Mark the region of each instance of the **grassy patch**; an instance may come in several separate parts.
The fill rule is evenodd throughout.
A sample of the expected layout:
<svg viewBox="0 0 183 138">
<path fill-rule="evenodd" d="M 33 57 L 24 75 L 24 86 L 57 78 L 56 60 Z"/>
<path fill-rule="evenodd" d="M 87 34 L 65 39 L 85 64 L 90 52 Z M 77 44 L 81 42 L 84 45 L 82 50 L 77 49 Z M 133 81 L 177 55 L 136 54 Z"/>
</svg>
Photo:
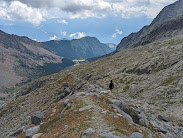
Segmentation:
<svg viewBox="0 0 183 138">
<path fill-rule="evenodd" d="M 47 120 L 46 118 L 46 123 L 44 123 L 41 127 L 40 133 L 43 133 L 43 137 L 45 138 L 56 137 L 76 137 L 81 136 L 85 129 L 86 130 L 89 126 L 89 124 L 85 122 L 84 121 L 88 120 L 90 117 L 87 110 L 82 112 L 79 112 L 78 109 L 82 107 L 83 103 L 79 100 L 75 98 L 70 99 L 73 100 L 72 107 L 64 112 L 64 114 L 62 118 L 59 118 L 59 115 L 63 108 L 64 108 L 63 103 L 63 101 L 57 104 L 54 109 L 50 109 L 46 114 Z M 56 110 L 55 114 L 54 112 L 53 114 L 53 110 Z M 67 124 L 68 128 L 64 128 Z"/>
<path fill-rule="evenodd" d="M 122 90 L 125 92 L 127 92 L 129 90 L 130 86 L 128 85 Z"/>
<path fill-rule="evenodd" d="M 0 117 L 2 117 L 6 111 L 4 110 L 3 109 L 0 113 Z"/>
<path fill-rule="evenodd" d="M 166 86 L 170 84 L 175 80 L 178 78 L 169 76 L 169 78 L 165 80 L 162 84 L 162 86 Z"/>
</svg>

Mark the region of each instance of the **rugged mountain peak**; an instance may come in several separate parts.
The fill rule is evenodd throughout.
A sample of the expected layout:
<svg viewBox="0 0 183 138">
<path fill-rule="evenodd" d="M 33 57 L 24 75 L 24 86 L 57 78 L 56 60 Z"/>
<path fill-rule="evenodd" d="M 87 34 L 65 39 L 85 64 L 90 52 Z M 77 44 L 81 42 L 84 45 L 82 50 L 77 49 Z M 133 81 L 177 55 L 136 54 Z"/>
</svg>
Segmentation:
<svg viewBox="0 0 183 138">
<path fill-rule="evenodd" d="M 115 52 L 115 53 L 126 49 L 133 48 L 133 47 L 149 43 L 153 41 L 156 41 L 161 39 L 165 39 L 176 36 L 178 34 L 178 35 L 183 34 L 182 23 L 182 19 L 180 19 L 183 14 L 183 0 L 180 0 L 176 2 L 163 8 L 163 9 L 152 22 L 149 26 L 144 26 L 140 31 L 136 33 L 132 33 L 128 36 L 123 38 L 120 43 L 117 47 L 117 49 Z M 148 39 L 152 37 L 155 37 L 149 41 Z M 177 26 L 176 28 L 174 27 Z M 177 32 L 179 33 L 175 33 L 176 32 Z M 161 29 L 161 33 L 160 31 Z M 159 37 L 156 37 L 157 36 Z"/>
<path fill-rule="evenodd" d="M 88 58 L 102 56 L 107 54 L 113 51 L 114 50 L 107 45 L 102 43 L 98 40 L 98 39 L 94 37 L 87 36 L 79 39 L 66 40 L 64 39 L 59 40 L 55 40 L 44 42 L 43 43 L 44 45 L 49 47 L 51 51 L 52 51 L 58 55 L 63 57 L 71 59 Z"/>
<path fill-rule="evenodd" d="M 183 0 L 178 0 L 180 1 L 177 1 L 174 3 L 167 6 L 162 9 L 162 10 L 152 22 L 150 25 L 150 26 L 154 26 L 159 25 L 171 20 L 175 19 L 179 16 L 183 15 Z"/>
</svg>

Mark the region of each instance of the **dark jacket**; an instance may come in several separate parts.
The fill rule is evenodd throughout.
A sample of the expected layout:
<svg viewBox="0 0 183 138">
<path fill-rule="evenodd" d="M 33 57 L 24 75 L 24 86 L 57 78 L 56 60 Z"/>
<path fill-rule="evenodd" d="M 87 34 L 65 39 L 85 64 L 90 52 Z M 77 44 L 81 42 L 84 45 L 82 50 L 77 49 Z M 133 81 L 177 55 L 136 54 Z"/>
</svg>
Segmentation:
<svg viewBox="0 0 183 138">
<path fill-rule="evenodd" d="M 109 85 L 109 88 L 112 89 L 114 88 L 114 85 L 112 81 Z"/>
</svg>

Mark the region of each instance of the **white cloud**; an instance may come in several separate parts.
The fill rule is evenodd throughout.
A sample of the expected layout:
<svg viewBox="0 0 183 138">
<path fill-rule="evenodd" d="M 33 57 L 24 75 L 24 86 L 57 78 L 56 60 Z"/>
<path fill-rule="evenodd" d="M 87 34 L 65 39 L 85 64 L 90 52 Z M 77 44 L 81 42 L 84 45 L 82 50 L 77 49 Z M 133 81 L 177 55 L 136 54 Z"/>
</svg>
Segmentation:
<svg viewBox="0 0 183 138">
<path fill-rule="evenodd" d="M 120 2 L 119 1 L 112 4 L 113 10 L 116 13 L 114 14 L 120 13 L 123 19 L 124 18 L 130 18 L 137 17 L 145 15 L 150 18 L 153 18 L 160 12 L 163 7 L 176 1 L 177 0 L 124 0 Z"/>
<path fill-rule="evenodd" d="M 123 32 L 118 29 L 116 29 L 114 35 L 113 33 L 112 38 L 116 38 L 118 36 L 116 35 L 121 35 Z"/>
<path fill-rule="evenodd" d="M 6 4 L 8 3 L 2 2 L 4 4 L 0 6 L 0 17 L 5 18 L 11 20 L 24 20 L 33 24 L 36 26 L 40 25 L 41 22 L 45 20 L 43 17 L 43 15 L 44 13 L 40 11 L 41 10 L 35 8 L 29 7 L 25 4 L 22 3 L 18 1 L 14 1 L 10 3 L 10 5 Z"/>
<path fill-rule="evenodd" d="M 49 38 L 49 40 L 56 40 L 58 38 L 55 34 L 54 36 Z"/>
<path fill-rule="evenodd" d="M 0 0 L 0 18 L 3 18 L 11 20 L 23 20 L 31 23 L 38 26 L 43 21 L 50 18 L 82 18 L 82 19 L 91 17 L 100 18 L 104 18 L 110 15 L 116 16 L 120 15 L 123 18 L 128 18 L 139 17 L 145 15 L 150 18 L 154 18 L 160 11 L 163 7 L 167 5 L 176 1 L 177 0 L 74 0 L 70 1 L 66 0 L 14 0 Z M 60 20 L 59 22 L 64 24 L 68 24 L 69 23 L 65 20 Z"/>
<path fill-rule="evenodd" d="M 78 39 L 86 36 L 87 35 L 83 32 L 78 32 L 76 33 L 70 34 L 70 36 L 68 37 Z"/>
<path fill-rule="evenodd" d="M 58 24 L 59 23 L 68 25 L 68 22 L 65 20 L 57 20 Z"/>
<path fill-rule="evenodd" d="M 101 12 L 106 12 L 112 10 L 111 6 L 112 5 L 104 0 L 74 0 L 70 1 L 66 0 L 29 0 L 17 0 L 31 7 L 39 9 L 44 9 L 48 11 L 52 10 L 53 13 L 53 10 L 57 11 L 57 14 L 61 16 L 64 16 L 59 12 L 64 12 L 68 15 L 67 16 L 74 18 L 80 18 L 97 17 L 101 17 L 103 13 Z M 6 0 L 6 2 L 10 3 L 15 0 Z M 81 15 L 81 16 L 78 15 L 82 14 Z M 49 16 L 48 14 L 47 16 Z"/>
<path fill-rule="evenodd" d="M 68 32 L 64 31 L 60 33 L 64 36 L 68 35 L 67 34 L 67 33 Z"/>
</svg>

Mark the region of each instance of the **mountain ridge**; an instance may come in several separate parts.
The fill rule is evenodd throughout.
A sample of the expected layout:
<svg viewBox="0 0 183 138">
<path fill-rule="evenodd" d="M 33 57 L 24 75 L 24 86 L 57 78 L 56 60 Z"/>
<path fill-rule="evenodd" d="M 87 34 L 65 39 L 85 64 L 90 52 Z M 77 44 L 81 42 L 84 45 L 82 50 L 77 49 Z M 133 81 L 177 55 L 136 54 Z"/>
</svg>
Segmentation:
<svg viewBox="0 0 183 138">
<path fill-rule="evenodd" d="M 66 39 L 53 40 L 45 42 L 43 42 L 43 44 L 49 47 L 51 51 L 52 51 L 58 55 L 64 57 L 71 59 L 88 58 L 101 56 L 109 53 L 113 51 L 108 45 L 101 43 L 98 39 L 94 37 L 87 36 L 79 39 L 72 39 L 70 40 Z"/>
<path fill-rule="evenodd" d="M 161 25 L 165 24 L 171 21 L 176 20 L 176 18 L 178 18 L 183 15 L 183 1 L 181 0 L 179 0 L 172 4 L 167 6 L 161 10 L 159 14 L 156 17 L 151 23 L 150 25 L 146 26 L 143 27 L 140 31 L 136 33 L 132 33 L 128 36 L 123 38 L 119 44 L 118 43 L 117 49 L 114 53 L 125 50 L 126 49 L 132 48 L 141 44 L 141 42 L 142 38 L 144 42 L 144 38 L 155 29 L 159 27 L 161 27 Z M 167 38 L 165 37 L 164 37 L 165 40 Z M 181 29 L 182 31 L 182 28 L 178 28 Z M 162 37 L 161 35 L 161 38 L 164 38 Z M 155 33 L 154 35 L 156 35 Z"/>
<path fill-rule="evenodd" d="M 57 56 L 40 43 L 32 40 L 27 37 L 23 36 L 11 35 L 6 33 L 2 31 L 0 31 L 0 82 L 0 94 L 1 96 L 2 92 L 14 87 L 18 85 L 29 81 L 44 75 L 48 75 L 50 73 L 54 73 L 58 72 L 68 66 L 74 64 L 73 62 L 62 57 Z M 52 69 L 48 66 L 53 66 L 54 65 L 59 69 L 55 70 Z"/>
</svg>

